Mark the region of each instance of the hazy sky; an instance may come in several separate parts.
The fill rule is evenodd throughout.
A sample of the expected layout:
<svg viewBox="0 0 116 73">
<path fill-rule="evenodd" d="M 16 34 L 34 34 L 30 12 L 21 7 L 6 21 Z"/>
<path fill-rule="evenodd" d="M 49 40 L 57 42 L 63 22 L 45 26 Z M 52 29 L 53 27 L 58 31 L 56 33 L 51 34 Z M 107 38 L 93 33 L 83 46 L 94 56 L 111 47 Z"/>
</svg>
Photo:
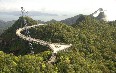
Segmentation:
<svg viewBox="0 0 116 73">
<path fill-rule="evenodd" d="M 22 7 L 22 6 L 31 13 L 31 11 L 38 11 L 43 13 L 58 14 L 60 16 L 66 15 L 68 16 L 72 16 L 80 14 L 89 14 L 93 12 L 99 8 L 104 8 L 102 9 L 107 10 L 106 13 L 108 15 L 108 19 L 112 20 L 116 19 L 116 0 L 0 0 L 0 12 L 7 12 L 18 11 L 22 10 L 19 8 Z M 2 14 L 0 17 L 0 18 L 4 18 Z M 46 18 L 42 17 L 44 18 L 43 20 Z"/>
</svg>

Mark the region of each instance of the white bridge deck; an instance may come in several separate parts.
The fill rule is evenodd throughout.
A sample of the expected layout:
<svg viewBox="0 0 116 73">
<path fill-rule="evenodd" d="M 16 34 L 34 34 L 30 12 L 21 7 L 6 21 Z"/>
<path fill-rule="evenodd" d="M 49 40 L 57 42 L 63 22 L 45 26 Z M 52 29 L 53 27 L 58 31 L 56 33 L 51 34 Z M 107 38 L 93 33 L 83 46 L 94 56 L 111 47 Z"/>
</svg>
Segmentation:
<svg viewBox="0 0 116 73">
<path fill-rule="evenodd" d="M 45 46 L 49 46 L 51 50 L 52 48 L 53 52 L 53 53 L 57 53 L 59 51 L 64 50 L 72 46 L 72 44 L 65 44 L 57 43 L 53 43 L 45 41 L 38 39 L 37 39 L 30 37 L 26 36 L 23 34 L 21 32 L 28 29 L 33 28 L 40 26 L 46 25 L 48 24 L 37 24 L 39 25 L 26 26 L 22 28 L 17 29 L 16 31 L 16 35 L 25 40 L 29 41 L 30 42 L 39 43 L 41 45 Z"/>
</svg>

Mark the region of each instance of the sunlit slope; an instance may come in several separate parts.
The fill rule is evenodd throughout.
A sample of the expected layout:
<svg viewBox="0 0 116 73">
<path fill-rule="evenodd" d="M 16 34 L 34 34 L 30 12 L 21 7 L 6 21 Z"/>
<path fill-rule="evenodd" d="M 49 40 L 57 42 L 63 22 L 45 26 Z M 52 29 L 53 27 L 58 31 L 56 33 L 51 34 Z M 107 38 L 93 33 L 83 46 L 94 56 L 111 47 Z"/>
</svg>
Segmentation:
<svg viewBox="0 0 116 73">
<path fill-rule="evenodd" d="M 116 72 L 115 65 L 116 57 L 115 59 L 116 53 L 116 29 L 115 22 L 111 23 L 106 22 L 97 20 L 88 16 L 82 16 L 84 17 L 79 20 L 77 20 L 77 21 L 74 25 L 70 26 L 67 25 L 59 22 L 51 23 L 45 26 L 41 26 L 34 29 L 33 28 L 29 30 L 30 32 L 31 37 L 36 38 L 38 38 L 45 41 L 57 43 L 71 43 L 72 45 L 72 47 L 65 51 L 59 52 L 57 55 L 56 63 L 52 65 L 47 63 L 50 53 L 51 55 L 51 50 L 45 51 L 47 50 L 43 50 L 43 52 L 40 52 L 39 50 L 43 49 L 47 49 L 50 47 L 43 47 L 39 45 L 38 46 L 35 44 L 33 45 L 35 49 L 39 49 L 38 51 L 38 54 L 33 55 L 19 56 L 19 57 L 8 55 L 10 54 L 3 54 L 5 53 L 1 52 L 0 57 L 2 60 L 6 58 L 9 59 L 4 61 L 6 62 L 10 60 L 11 62 L 6 63 L 4 66 L 4 67 L 9 70 L 2 70 L 4 69 L 3 67 L 1 68 L 0 69 L 2 72 L 8 71 L 9 72 L 21 72 L 21 71 L 26 73 L 31 72 L 37 72 L 60 73 L 76 73 L 80 72 L 85 73 L 114 73 Z M 27 46 L 27 44 L 20 44 L 19 41 L 17 43 L 14 41 L 17 45 L 26 46 L 25 49 Z M 9 51 L 7 48 L 10 48 L 9 46 L 4 47 L 7 49 L 4 50 Z M 13 48 L 16 49 L 15 45 L 12 45 Z M 11 66 L 12 66 L 14 70 L 13 70 L 9 68 Z M 24 40 L 20 41 L 20 42 L 24 42 L 27 43 Z M 4 63 L 0 62 L 1 65 L 4 65 L 2 64 Z M 25 50 L 18 51 L 22 52 L 20 51 L 27 51 Z M 8 64 L 10 64 L 10 65 L 8 68 Z M 17 38 L 20 40 L 22 39 Z"/>
</svg>

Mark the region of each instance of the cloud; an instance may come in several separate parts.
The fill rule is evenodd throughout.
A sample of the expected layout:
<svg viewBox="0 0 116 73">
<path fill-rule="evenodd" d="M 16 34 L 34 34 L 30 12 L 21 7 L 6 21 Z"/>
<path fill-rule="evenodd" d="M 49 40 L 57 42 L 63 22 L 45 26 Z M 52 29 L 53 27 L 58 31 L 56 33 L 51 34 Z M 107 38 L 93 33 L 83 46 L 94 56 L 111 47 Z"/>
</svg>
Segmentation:
<svg viewBox="0 0 116 73">
<path fill-rule="evenodd" d="M 61 16 L 69 16 L 65 14 L 63 15 Z"/>
<path fill-rule="evenodd" d="M 18 11 L 15 11 L 11 12 L 0 12 L 0 15 L 8 15 L 19 16 L 20 14 L 20 12 Z"/>
<path fill-rule="evenodd" d="M 21 12 L 20 11 L 22 9 L 19 8 L 23 6 L 25 10 L 28 10 L 29 11 L 29 15 L 34 16 L 47 16 L 45 17 L 49 16 L 53 17 L 54 16 L 59 16 L 57 15 L 61 16 L 66 17 L 65 15 L 71 16 L 74 15 L 83 14 L 87 14 L 87 15 L 91 13 L 92 13 L 99 8 L 103 8 L 103 9 L 107 10 L 108 14 L 110 17 L 110 19 L 116 19 L 116 8 L 115 10 L 116 4 L 115 5 L 116 1 L 116 0 L 0 0 L 0 15 L 4 14 L 5 16 L 6 14 L 9 15 L 20 16 Z M 20 12 L 11 12 L 12 11 L 18 11 Z M 8 12 L 9 10 L 9 14 Z"/>
<path fill-rule="evenodd" d="M 57 14 L 45 13 L 44 13 L 37 11 L 32 11 L 27 14 L 30 16 L 59 16 Z M 0 12 L 0 15 L 7 15 L 20 16 L 21 14 L 21 12 L 19 11 L 14 11 L 10 12 Z"/>
<path fill-rule="evenodd" d="M 44 13 L 37 11 L 31 11 L 29 14 L 29 15 L 34 16 L 59 16 L 57 14 L 45 13 Z"/>
</svg>

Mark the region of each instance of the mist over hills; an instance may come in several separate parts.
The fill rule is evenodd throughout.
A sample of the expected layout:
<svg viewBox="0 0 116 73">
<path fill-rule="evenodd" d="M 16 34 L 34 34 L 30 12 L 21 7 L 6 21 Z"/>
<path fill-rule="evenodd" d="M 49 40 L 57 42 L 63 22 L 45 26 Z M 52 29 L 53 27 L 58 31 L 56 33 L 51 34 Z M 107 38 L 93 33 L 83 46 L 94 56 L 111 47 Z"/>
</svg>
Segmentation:
<svg viewBox="0 0 116 73">
<path fill-rule="evenodd" d="M 66 20 L 64 20 L 59 21 L 69 25 L 76 23 L 76 21 L 81 15 L 82 14 L 78 15 L 77 15 L 73 17 L 65 19 Z"/>
<path fill-rule="evenodd" d="M 3 28 L 9 27 L 7 30 L 0 35 L 0 66 L 1 64 L 0 70 L 1 72 L 10 73 L 37 73 L 44 73 L 42 72 L 49 73 L 81 73 L 79 72 L 86 73 L 115 73 L 116 71 L 115 65 L 116 57 L 116 30 L 116 21 L 104 21 L 105 19 L 104 13 L 101 14 L 97 16 L 99 17 L 94 17 L 90 14 L 91 15 L 83 15 L 81 14 L 64 20 L 58 21 L 57 21 L 53 19 L 49 21 L 45 22 L 40 20 L 34 20 L 31 18 L 26 16 L 22 17 L 19 17 L 19 19 L 13 22 L 14 21 L 9 22 L 5 22 L 1 20 L 0 22 L 1 27 L 5 27 Z M 16 30 L 21 27 L 21 24 L 23 25 L 22 27 L 25 27 L 24 18 L 27 22 L 28 26 L 35 25 L 39 23 L 44 23 L 49 25 L 39 26 L 41 27 L 32 28 L 27 31 L 31 32 L 28 35 L 26 31 L 20 32 L 28 37 L 29 35 L 33 38 L 38 39 L 42 39 L 40 40 L 56 43 L 70 43 L 73 45 L 69 49 L 61 51 L 56 54 L 56 58 L 54 63 L 50 63 L 49 65 L 48 61 L 49 59 L 52 54 L 52 50 L 48 49 L 50 47 L 46 46 L 43 46 L 39 44 L 33 43 L 31 41 L 33 48 L 34 54 L 30 54 L 30 53 L 32 49 L 29 45 L 29 42 L 24 40 L 20 38 L 16 35 Z M 104 16 L 99 16 L 102 15 Z M 10 25 L 13 24 L 12 26 Z"/>
<path fill-rule="evenodd" d="M 76 22 L 78 22 L 78 19 L 79 19 L 79 23 L 81 19 L 84 19 L 84 17 L 83 16 L 86 16 L 82 14 L 80 14 L 73 17 L 68 18 L 60 21 L 58 21 L 54 19 L 50 20 L 50 21 L 46 21 L 46 22 L 45 21 L 37 20 L 38 21 L 38 23 L 53 23 L 53 22 L 61 22 L 69 25 L 75 24 Z M 102 8 L 100 8 L 96 11 L 88 16 L 90 16 L 99 20 L 105 20 L 106 22 L 107 18 L 106 17 L 107 15 L 106 16 Z M 7 29 L 8 27 L 10 27 L 15 21 L 7 21 L 6 23 L 5 21 L 2 20 L 0 20 L 0 30 L 1 30 L 0 34 L 3 32 L 3 30 Z M 32 11 L 30 15 L 34 15 L 34 16 L 59 16 L 57 14 L 42 13 L 42 12 Z M 18 16 L 19 13 L 19 11 L 15 11 L 15 12 L 0 12 L 0 14 L 3 14 L 4 15 L 4 14 L 7 14 L 7 15 L 14 15 L 14 16 Z M 97 17 L 94 17 L 95 14 L 99 13 Z M 83 18 L 82 18 L 83 17 Z"/>
<path fill-rule="evenodd" d="M 53 19 L 49 21 L 48 21 L 45 23 L 50 22 L 60 22 L 70 25 L 75 24 L 77 21 L 77 23 L 81 21 L 79 20 L 84 20 L 86 18 L 84 17 L 88 15 L 78 14 L 80 15 L 77 15 L 73 17 L 67 18 L 63 20 L 59 21 L 57 21 Z M 102 8 L 99 8 L 99 9 L 87 16 L 93 17 L 92 18 L 96 18 L 97 20 L 108 21 L 110 20 L 107 20 L 107 16 Z M 95 15 L 98 14 L 96 17 L 93 16 Z"/>
<path fill-rule="evenodd" d="M 14 24 L 15 20 L 4 22 L 6 21 L 0 20 L 0 33 L 1 35 L 4 31 L 5 30 L 12 26 Z"/>
<path fill-rule="evenodd" d="M 54 13 L 50 14 L 52 13 L 47 13 L 39 11 L 32 11 L 30 12 L 26 15 L 31 16 L 33 16 L 31 17 L 39 21 L 40 23 L 42 20 L 42 23 L 48 22 L 52 22 L 52 18 L 53 20 L 65 23 L 69 25 L 74 24 L 78 18 L 82 15 L 84 14 L 80 14 L 75 16 L 70 17 L 72 16 L 62 15 L 59 16 L 58 14 L 52 14 Z M 100 8 L 94 12 L 90 14 L 90 16 L 94 16 L 96 14 L 100 14 L 95 18 L 97 19 L 102 20 L 100 19 L 107 20 L 107 16 L 102 8 Z M 20 11 L 14 11 L 10 12 L 0 12 L 1 19 L 3 17 L 7 17 L 7 15 L 10 17 L 16 16 L 18 18 L 20 15 L 21 17 Z M 49 20 L 50 18 L 51 20 Z M 6 21 L 6 18 L 5 19 Z M 44 20 L 46 21 L 43 21 Z"/>
<path fill-rule="evenodd" d="M 30 52 L 30 48 L 27 41 L 23 40 L 16 36 L 16 31 L 21 25 L 21 21 L 20 23 L 22 17 L 21 17 L 7 30 L 0 36 L 2 41 L 1 40 L 0 47 L 0 58 L 2 62 L 0 62 L 0 65 L 5 65 L 0 68 L 0 71 L 5 72 L 7 71 L 8 73 L 13 72 L 15 73 L 20 72 L 18 73 L 23 72 L 27 73 L 30 72 L 40 72 L 38 73 L 44 72 L 48 73 L 46 72 L 53 73 L 51 72 L 68 73 L 76 73 L 81 72 L 86 73 L 100 73 L 98 72 L 105 73 L 116 73 L 115 64 L 116 57 L 115 59 L 116 53 L 115 49 L 116 47 L 116 26 L 116 22 L 106 22 L 102 20 L 99 20 L 90 16 L 91 15 L 82 15 L 78 18 L 76 17 L 77 19 L 75 23 L 71 25 L 64 24 L 63 22 L 58 22 L 55 20 L 51 20 L 51 22 L 47 22 L 48 24 L 49 25 L 37 27 L 36 29 L 30 29 L 30 36 L 36 38 L 38 38 L 45 41 L 53 42 L 70 43 L 74 45 L 66 51 L 60 52 L 57 54 L 57 58 L 55 63 L 53 64 L 48 64 L 48 62 L 47 62 L 52 51 L 50 50 L 49 50 L 47 46 L 42 46 L 38 44 L 33 43 L 33 47 L 34 47 L 33 51 L 36 53 L 32 55 L 28 52 Z M 36 21 L 29 17 L 24 17 L 24 19 L 26 19 L 28 23 L 28 25 L 32 25 L 37 24 L 37 21 Z M 26 35 L 25 31 L 24 33 L 23 31 L 22 33 Z M 4 23 L 2 20 L 1 23 Z M 10 68 L 13 67 L 13 69 Z M 6 68 L 5 69 L 5 70 L 2 69 Z"/>
<path fill-rule="evenodd" d="M 28 14 L 31 16 L 59 16 L 57 14 L 45 13 L 38 11 L 32 11 Z M 9 15 L 20 16 L 20 13 L 22 12 L 18 11 L 14 11 L 10 12 L 0 12 L 0 15 Z"/>
<path fill-rule="evenodd" d="M 29 12 L 28 10 L 28 16 L 30 16 L 34 18 L 34 19 L 38 19 L 46 21 L 54 17 L 56 17 L 54 18 L 58 17 L 58 14 L 49 13 L 45 12 L 37 11 L 31 11 Z M 0 20 L 9 21 L 10 21 L 18 19 L 18 17 L 22 16 L 21 15 L 21 12 L 19 11 L 10 11 L 4 12 L 0 11 Z"/>
</svg>

